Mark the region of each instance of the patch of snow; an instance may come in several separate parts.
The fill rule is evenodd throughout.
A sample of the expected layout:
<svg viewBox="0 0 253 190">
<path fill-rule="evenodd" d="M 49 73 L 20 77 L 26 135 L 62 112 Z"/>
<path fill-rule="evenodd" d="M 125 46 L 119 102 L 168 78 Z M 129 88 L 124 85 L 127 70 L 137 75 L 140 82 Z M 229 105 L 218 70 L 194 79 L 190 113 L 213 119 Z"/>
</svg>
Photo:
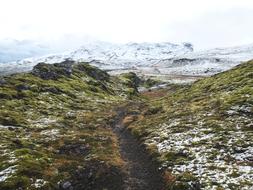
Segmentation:
<svg viewBox="0 0 253 190">
<path fill-rule="evenodd" d="M 54 140 L 58 137 L 60 136 L 60 130 L 58 129 L 48 129 L 50 130 L 45 130 L 40 133 L 42 135 L 46 136 L 45 140 L 49 140 L 48 141 L 50 140 Z"/>
<path fill-rule="evenodd" d="M 36 179 L 35 183 L 32 185 L 36 188 L 41 188 L 48 183 L 48 182 L 42 179 Z"/>
<path fill-rule="evenodd" d="M 162 168 L 166 168 L 176 175 L 185 172 L 189 172 L 196 176 L 204 187 L 203 189 L 208 190 L 213 188 L 213 185 L 209 185 L 215 182 L 225 189 L 230 189 L 229 185 L 236 187 L 240 186 L 243 189 L 248 189 L 253 188 L 253 166 L 249 164 L 253 161 L 252 137 L 250 133 L 246 133 L 236 126 L 230 131 L 213 131 L 213 128 L 206 128 L 204 121 L 200 121 L 197 125 L 193 125 L 188 127 L 184 127 L 185 130 L 178 130 L 182 125 L 179 119 L 173 119 L 165 123 L 161 124 L 155 128 L 150 138 L 144 141 L 147 145 L 151 144 L 156 145 L 158 150 L 161 155 L 165 155 L 170 152 L 181 155 L 186 155 L 186 159 L 181 163 L 174 162 L 172 167 L 170 161 L 165 160 L 162 165 Z M 249 183 L 242 186 L 240 184 L 245 182 Z M 243 142 L 243 146 L 241 147 L 241 142 Z M 184 123 L 185 126 L 188 125 Z"/>
<path fill-rule="evenodd" d="M 37 127 L 38 128 L 44 128 L 48 127 L 48 126 L 53 124 L 57 122 L 57 120 L 52 118 L 41 118 L 41 119 L 33 121 L 31 120 L 29 120 L 32 124 L 33 125 Z"/>
<path fill-rule="evenodd" d="M 18 166 L 11 166 L 1 171 L 0 172 L 0 182 L 2 182 L 9 178 L 14 172 L 15 174 L 16 169 L 14 169 Z"/>
<path fill-rule="evenodd" d="M 17 128 L 17 126 L 11 126 L 1 125 L 0 123 L 0 129 L 6 129 L 13 128 Z"/>
</svg>

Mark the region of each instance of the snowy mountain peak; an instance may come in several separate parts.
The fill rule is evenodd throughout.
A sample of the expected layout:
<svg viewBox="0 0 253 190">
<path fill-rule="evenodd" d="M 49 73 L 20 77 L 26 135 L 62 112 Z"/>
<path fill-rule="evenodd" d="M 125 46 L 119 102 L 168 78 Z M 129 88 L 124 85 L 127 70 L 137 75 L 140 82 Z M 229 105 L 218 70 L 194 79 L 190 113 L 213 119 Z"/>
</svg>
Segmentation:
<svg viewBox="0 0 253 190">
<path fill-rule="evenodd" d="M 87 61 L 96 60 L 106 62 L 111 62 L 124 60 L 125 61 L 139 61 L 153 59 L 160 59 L 171 58 L 175 56 L 179 56 L 193 51 L 193 46 L 188 43 L 178 44 L 174 44 L 166 42 L 160 43 L 136 43 L 118 44 L 114 44 L 103 42 L 98 42 L 96 43 L 90 43 L 83 46 L 77 50 L 73 52 L 71 52 L 69 57 L 75 60 L 79 60 L 81 59 Z"/>
<path fill-rule="evenodd" d="M 108 71 L 112 74 L 117 74 L 121 72 L 132 71 L 145 75 L 152 75 L 171 76 L 176 75 L 199 76 L 210 75 L 227 70 L 234 66 L 239 64 L 243 61 L 249 60 L 253 58 L 253 45 L 249 45 L 227 48 L 219 48 L 196 52 L 193 51 L 193 45 L 190 43 L 175 44 L 167 42 L 155 43 L 136 43 L 116 44 L 105 42 L 90 42 L 73 51 L 57 54 L 48 55 L 41 57 L 30 58 L 15 62 L 6 64 L 0 64 L 0 75 L 21 72 L 30 71 L 38 62 L 53 63 L 61 62 L 67 59 L 78 61 L 88 62 L 91 64 Z"/>
</svg>

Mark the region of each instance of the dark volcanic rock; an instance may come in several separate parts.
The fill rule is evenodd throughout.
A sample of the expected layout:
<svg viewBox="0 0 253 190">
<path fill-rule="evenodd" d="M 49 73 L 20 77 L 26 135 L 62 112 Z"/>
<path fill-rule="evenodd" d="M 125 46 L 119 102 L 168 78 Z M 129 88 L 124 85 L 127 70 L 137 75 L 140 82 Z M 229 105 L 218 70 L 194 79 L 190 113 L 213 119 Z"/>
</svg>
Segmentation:
<svg viewBox="0 0 253 190">
<path fill-rule="evenodd" d="M 18 91 L 29 90 L 30 88 L 28 85 L 24 84 L 20 84 L 16 86 L 16 90 Z"/>
<path fill-rule="evenodd" d="M 72 67 L 75 62 L 74 61 L 66 60 L 66 61 L 59 63 L 52 64 L 40 63 L 35 66 L 32 71 L 32 74 L 46 80 L 50 80 L 50 79 L 54 80 L 60 78 L 64 76 L 70 76 L 72 73 Z"/>
<path fill-rule="evenodd" d="M 109 81 L 110 77 L 108 73 L 86 63 L 85 62 L 77 63 L 73 61 L 69 60 L 65 60 L 64 62 L 52 64 L 40 63 L 35 66 L 32 71 L 32 74 L 46 80 L 55 80 L 62 77 L 66 76 L 67 77 L 71 76 L 71 74 L 74 74 L 78 76 L 82 76 L 84 74 L 89 76 L 95 79 L 95 80 L 104 81 Z"/>
</svg>

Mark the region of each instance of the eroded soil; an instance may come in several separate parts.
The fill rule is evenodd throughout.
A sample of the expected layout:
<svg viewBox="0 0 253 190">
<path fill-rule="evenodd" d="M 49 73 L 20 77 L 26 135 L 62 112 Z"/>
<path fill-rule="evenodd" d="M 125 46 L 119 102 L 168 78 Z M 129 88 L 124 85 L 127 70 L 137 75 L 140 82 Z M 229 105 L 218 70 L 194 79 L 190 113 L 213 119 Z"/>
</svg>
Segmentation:
<svg viewBox="0 0 253 190">
<path fill-rule="evenodd" d="M 150 156 L 145 149 L 124 125 L 122 121 L 126 115 L 124 108 L 119 108 L 117 111 L 117 116 L 116 121 L 114 127 L 114 131 L 118 137 L 120 148 L 120 152 L 122 157 L 125 162 L 125 168 L 126 174 L 124 182 L 124 188 L 127 190 L 161 190 L 165 187 L 163 179 L 161 173 L 158 169 L 157 164 L 153 163 Z"/>
</svg>

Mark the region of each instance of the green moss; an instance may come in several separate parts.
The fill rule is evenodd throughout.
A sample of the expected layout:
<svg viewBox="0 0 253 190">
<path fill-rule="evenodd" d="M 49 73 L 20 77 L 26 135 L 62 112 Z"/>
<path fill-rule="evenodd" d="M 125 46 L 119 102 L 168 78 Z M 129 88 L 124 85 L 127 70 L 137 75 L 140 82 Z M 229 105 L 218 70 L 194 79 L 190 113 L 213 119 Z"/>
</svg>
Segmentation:
<svg viewBox="0 0 253 190">
<path fill-rule="evenodd" d="M 184 155 L 178 154 L 181 147 L 176 145 L 167 151 L 157 154 L 153 154 L 157 161 L 161 161 L 165 165 L 172 169 L 176 165 L 188 165 L 190 160 L 194 159 L 194 151 L 189 151 L 191 147 L 203 149 L 213 148 L 211 152 L 207 152 L 207 158 L 211 163 L 221 155 L 220 150 L 227 152 L 231 151 L 228 145 L 233 133 L 241 132 L 244 140 L 239 139 L 234 142 L 233 147 L 248 147 L 252 138 L 251 130 L 252 126 L 250 123 L 252 115 L 253 101 L 253 80 L 252 76 L 253 70 L 253 60 L 238 66 L 231 70 L 209 77 L 200 80 L 188 86 L 182 86 L 178 88 L 174 88 L 168 89 L 166 94 L 156 94 L 146 93 L 148 97 L 144 100 L 145 106 L 140 106 L 142 111 L 142 117 L 138 120 L 129 126 L 133 133 L 137 135 L 141 140 L 147 144 L 160 143 L 165 141 L 175 134 L 181 134 L 188 139 L 188 131 L 198 131 L 195 137 L 210 136 L 210 139 L 204 139 L 190 142 L 184 148 L 188 154 Z M 197 179 L 191 174 L 184 173 L 178 175 L 175 183 L 169 185 L 169 189 L 192 189 L 187 182 L 193 180 L 197 183 Z M 231 157 L 227 156 L 224 160 L 229 163 L 236 161 Z M 225 168 L 217 168 L 214 164 L 209 170 L 219 170 L 224 171 Z M 160 112 L 153 108 L 160 106 L 163 108 Z M 242 187 L 247 187 L 247 183 L 246 185 L 239 186 Z M 235 172 L 232 176 L 237 175 Z M 236 188 L 231 186 L 231 189 Z"/>
<path fill-rule="evenodd" d="M 137 89 L 142 82 L 140 78 L 134 73 L 132 72 L 128 72 L 130 73 L 124 73 L 119 76 L 120 78 L 126 86 L 131 87 L 129 88 Z"/>
<path fill-rule="evenodd" d="M 182 173 L 182 174 L 178 176 L 178 180 L 185 182 L 196 181 L 197 178 L 195 176 L 188 172 L 186 172 Z"/>
<path fill-rule="evenodd" d="M 7 180 L 3 183 L 4 182 L 0 182 L 0 189 L 7 190 L 11 190 L 19 188 L 25 188 L 30 186 L 31 182 L 30 178 L 22 176 L 16 176 L 14 177 L 13 177 Z"/>
<path fill-rule="evenodd" d="M 121 159 L 117 142 L 115 135 L 108 126 L 108 120 L 113 119 L 113 115 L 109 111 L 116 105 L 125 102 L 127 97 L 134 96 L 134 90 L 128 86 L 120 79 L 116 77 L 110 77 L 107 73 L 85 63 L 73 64 L 71 73 L 67 73 L 65 66 L 41 64 L 37 71 L 32 73 L 18 74 L 3 78 L 7 82 L 0 87 L 0 103 L 1 107 L 0 114 L 0 124 L 6 126 L 15 126 L 8 128 L 0 128 L 2 136 L 0 137 L 1 143 L 0 151 L 5 151 L 6 155 L 0 156 L 0 169 L 3 170 L 10 166 L 9 159 L 17 167 L 15 172 L 7 180 L 0 184 L 0 189 L 15 189 L 19 187 L 23 189 L 33 189 L 33 184 L 36 179 L 43 179 L 49 181 L 40 189 L 56 189 L 59 182 L 69 178 L 81 182 L 76 176 L 76 172 L 79 168 L 92 167 L 89 160 L 97 160 L 102 161 L 107 165 L 119 168 L 124 164 Z M 110 167 L 109 166 L 106 172 L 109 173 Z M 98 176 L 99 180 L 104 176 Z M 70 145 L 75 148 L 69 148 Z M 47 75 L 50 74 L 49 79 Z"/>
<path fill-rule="evenodd" d="M 22 117 L 22 113 L 19 113 L 17 112 L 4 109 L 5 110 L 0 110 L 0 124 L 10 126 L 24 126 L 26 123 L 25 119 Z"/>
</svg>

